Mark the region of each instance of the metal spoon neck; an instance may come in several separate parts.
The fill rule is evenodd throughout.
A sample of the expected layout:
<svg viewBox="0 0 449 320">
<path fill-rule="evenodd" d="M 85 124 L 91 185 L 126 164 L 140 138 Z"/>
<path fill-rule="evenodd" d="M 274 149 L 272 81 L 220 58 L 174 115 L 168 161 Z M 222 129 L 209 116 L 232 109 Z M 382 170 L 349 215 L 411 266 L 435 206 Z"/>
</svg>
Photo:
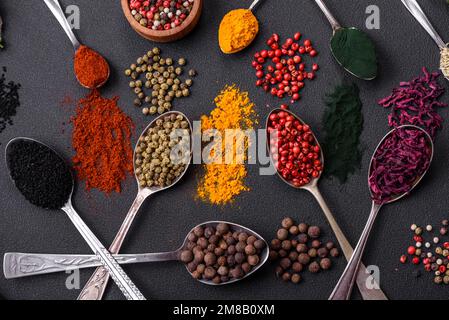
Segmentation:
<svg viewBox="0 0 449 320">
<path fill-rule="evenodd" d="M 257 6 L 261 1 L 262 0 L 254 0 L 252 4 L 250 5 L 249 9 L 250 11 L 254 11 Z"/>
</svg>

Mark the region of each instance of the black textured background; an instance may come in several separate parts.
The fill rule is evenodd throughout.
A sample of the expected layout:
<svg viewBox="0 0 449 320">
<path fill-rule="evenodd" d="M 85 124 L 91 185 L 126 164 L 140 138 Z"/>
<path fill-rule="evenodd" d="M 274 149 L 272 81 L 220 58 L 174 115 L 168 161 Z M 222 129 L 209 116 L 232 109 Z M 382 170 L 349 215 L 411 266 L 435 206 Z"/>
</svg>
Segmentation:
<svg viewBox="0 0 449 320">
<path fill-rule="evenodd" d="M 324 105 L 322 101 L 325 93 L 343 80 L 355 81 L 361 90 L 366 125 L 362 137 L 364 152 L 362 169 L 341 187 L 336 181 L 323 180 L 319 186 L 351 243 L 355 244 L 364 226 L 371 206 L 366 180 L 366 173 L 372 151 L 387 130 L 387 111 L 376 104 L 377 100 L 389 94 L 394 86 L 421 73 L 422 65 L 436 71 L 439 59 L 438 48 L 398 0 L 328 0 L 328 5 L 344 26 L 359 26 L 365 31 L 366 7 L 371 4 L 379 5 L 381 12 L 381 29 L 367 31 L 377 44 L 380 63 L 380 77 L 372 82 L 359 81 L 347 76 L 331 57 L 328 47 L 331 31 L 327 21 L 313 1 L 281 0 L 266 0 L 257 11 L 261 26 L 260 35 L 252 46 L 243 53 L 232 56 L 221 55 L 217 45 L 217 29 L 222 16 L 230 9 L 249 6 L 250 1 L 205 0 L 204 11 L 199 25 L 191 35 L 180 41 L 160 46 L 165 56 L 186 57 L 190 66 L 199 70 L 191 98 L 176 102 L 175 109 L 185 112 L 193 121 L 213 108 L 212 100 L 225 84 L 237 83 L 243 90 L 249 91 L 263 122 L 271 107 L 279 106 L 279 101 L 256 89 L 254 72 L 250 65 L 253 53 L 265 47 L 264 43 L 271 33 L 277 32 L 284 38 L 300 31 L 313 41 L 320 54 L 317 60 L 321 68 L 315 81 L 306 83 L 302 101 L 291 109 L 310 123 L 319 137 Z M 51 144 L 68 158 L 72 155 L 69 125 L 63 126 L 73 114 L 73 107 L 59 105 L 67 94 L 75 100 L 88 93 L 78 86 L 72 74 L 72 48 L 66 36 L 42 1 L 1 0 L 0 10 L 5 22 L 6 51 L 0 52 L 0 66 L 8 66 L 8 78 L 22 83 L 21 106 L 13 127 L 8 127 L 0 137 L 1 149 L 14 136 L 29 136 Z M 234 205 L 221 208 L 210 206 L 194 200 L 199 167 L 192 168 L 181 184 L 148 200 L 141 212 L 123 249 L 124 253 L 155 252 L 176 249 L 192 226 L 207 220 L 223 219 L 240 223 L 255 230 L 270 240 L 274 234 L 282 217 L 288 215 L 300 220 L 324 226 L 326 239 L 333 237 L 322 213 L 310 194 L 289 188 L 276 177 L 258 175 L 258 166 L 250 166 L 248 184 L 252 190 L 239 197 Z M 413 223 L 438 225 L 442 218 L 449 216 L 447 209 L 448 199 L 449 125 L 445 122 L 445 127 L 437 138 L 435 159 L 430 173 L 411 197 L 384 208 L 373 230 L 364 258 L 366 264 L 378 265 L 381 270 L 381 286 L 391 299 L 448 299 L 448 287 L 433 285 L 430 273 L 416 280 L 410 267 L 399 266 L 399 258 L 410 241 L 409 226 Z M 345 266 L 342 257 L 332 271 L 316 275 L 305 274 L 305 282 L 297 286 L 283 283 L 274 276 L 273 266 L 268 265 L 251 278 L 231 286 L 217 288 L 204 286 L 191 278 L 180 263 L 168 263 L 127 266 L 125 270 L 149 299 L 327 299 Z M 135 120 L 137 134 L 151 121 L 132 105 L 133 94 L 129 90 L 122 70 L 154 45 L 138 36 L 129 26 L 122 13 L 119 1 L 105 0 L 62 0 L 63 5 L 78 4 L 81 11 L 81 29 L 76 33 L 82 41 L 105 55 L 112 66 L 111 78 L 102 93 L 106 96 L 121 95 L 120 106 Z M 0 160 L 0 252 L 65 253 L 91 253 L 88 247 L 63 213 L 42 211 L 27 203 L 9 181 L 4 162 Z M 106 246 L 111 242 L 135 196 L 137 186 L 131 177 L 125 182 L 123 192 L 108 197 L 96 192 L 86 194 L 80 184 L 74 198 L 74 204 L 87 223 Z M 9 281 L 0 276 L 0 294 L 9 299 L 76 299 L 78 292 L 65 289 L 65 273 Z M 444 0 L 421 0 L 421 4 L 439 31 L 447 40 L 449 7 Z M 122 299 L 122 295 L 114 285 L 109 286 L 106 299 Z M 88 279 L 92 270 L 82 271 L 82 285 Z M 440 112 L 447 119 L 448 109 Z M 449 101 L 447 93 L 443 99 Z"/>
</svg>

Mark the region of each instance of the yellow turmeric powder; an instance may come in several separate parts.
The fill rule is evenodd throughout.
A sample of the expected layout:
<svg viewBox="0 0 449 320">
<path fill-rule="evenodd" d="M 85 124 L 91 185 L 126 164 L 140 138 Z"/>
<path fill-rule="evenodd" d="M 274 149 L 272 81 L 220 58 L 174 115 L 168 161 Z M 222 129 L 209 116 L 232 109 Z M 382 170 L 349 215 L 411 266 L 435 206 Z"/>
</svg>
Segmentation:
<svg viewBox="0 0 449 320">
<path fill-rule="evenodd" d="M 236 196 L 250 189 L 243 183 L 247 175 L 247 168 L 238 159 L 242 157 L 246 159 L 246 154 L 250 143 L 246 139 L 242 149 L 236 147 L 240 140 L 245 138 L 245 134 L 243 130 L 253 129 L 256 122 L 256 115 L 254 109 L 254 105 L 250 100 L 247 92 L 241 92 L 239 88 L 234 85 L 230 86 L 226 86 L 222 91 L 215 99 L 216 108 L 211 112 L 210 116 L 203 116 L 201 119 L 202 132 L 212 129 L 218 130 L 222 138 L 219 145 L 220 151 L 219 156 L 212 151 L 209 155 L 209 160 L 220 158 L 219 161 L 204 165 L 204 176 L 200 179 L 197 191 L 198 198 L 204 201 L 217 205 L 223 205 L 233 201 Z M 236 134 L 235 138 L 227 142 L 225 131 L 228 129 L 242 129 L 240 130 L 235 130 Z M 229 152 L 233 155 L 229 158 Z M 231 149 L 229 145 L 232 144 Z"/>
<path fill-rule="evenodd" d="M 227 14 L 226 14 L 221 23 L 219 29 L 219 44 L 222 51 L 227 54 L 235 53 L 244 49 L 254 40 L 259 31 L 259 25 L 257 19 L 249 9 L 237 9 L 231 11 Z"/>
</svg>

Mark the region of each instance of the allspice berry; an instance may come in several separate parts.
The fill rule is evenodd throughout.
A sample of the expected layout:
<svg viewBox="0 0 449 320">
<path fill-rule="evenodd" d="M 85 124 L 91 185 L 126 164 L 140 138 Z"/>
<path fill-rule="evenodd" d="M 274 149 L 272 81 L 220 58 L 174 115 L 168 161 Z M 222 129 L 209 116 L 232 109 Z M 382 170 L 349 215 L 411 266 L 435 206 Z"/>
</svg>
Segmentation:
<svg viewBox="0 0 449 320">
<path fill-rule="evenodd" d="M 303 266 L 302 264 L 298 262 L 294 262 L 292 266 L 292 270 L 297 273 L 301 272 L 303 270 Z"/>
<path fill-rule="evenodd" d="M 297 226 L 293 226 L 289 228 L 289 233 L 292 235 L 297 235 L 299 234 L 299 230 Z"/>
<path fill-rule="evenodd" d="M 291 260 L 288 258 L 283 258 L 280 262 L 280 266 L 285 270 L 287 270 L 292 264 Z"/>
<path fill-rule="evenodd" d="M 304 223 L 300 223 L 298 226 L 298 229 L 300 233 L 307 233 L 308 227 L 308 225 Z"/>
<path fill-rule="evenodd" d="M 260 260 L 259 256 L 255 255 L 252 255 L 247 258 L 248 263 L 252 266 L 256 266 L 259 262 Z"/>
<path fill-rule="evenodd" d="M 277 233 L 277 238 L 282 241 L 282 240 L 286 240 L 288 237 L 288 230 L 284 229 L 279 229 Z"/>
<path fill-rule="evenodd" d="M 317 250 L 317 253 L 320 258 L 326 258 L 328 256 L 329 252 L 327 248 L 323 247 Z"/>
<path fill-rule="evenodd" d="M 286 282 L 289 282 L 291 280 L 291 276 L 290 273 L 286 272 L 282 275 L 282 280 Z"/>
<path fill-rule="evenodd" d="M 283 228 L 288 229 L 292 226 L 293 226 L 294 222 L 292 218 L 288 217 L 287 217 L 283 219 L 281 224 Z"/>
<path fill-rule="evenodd" d="M 332 265 L 332 263 L 330 259 L 328 258 L 323 258 L 322 260 L 321 258 L 320 265 L 321 269 L 326 270 L 330 269 Z"/>
<path fill-rule="evenodd" d="M 192 252 L 193 251 L 187 250 L 183 251 L 182 250 L 180 258 L 183 263 L 190 263 L 194 258 L 194 256 Z"/>
<path fill-rule="evenodd" d="M 314 273 L 318 273 L 320 270 L 320 266 L 318 262 L 315 261 L 313 262 L 309 265 L 309 272 Z"/>
<path fill-rule="evenodd" d="M 315 239 L 321 236 L 321 231 L 319 227 L 317 226 L 312 226 L 308 229 L 307 233 L 311 238 Z"/>
<path fill-rule="evenodd" d="M 339 256 L 340 254 L 339 250 L 337 249 L 339 248 L 333 248 L 332 250 L 331 248 L 330 255 L 335 258 Z"/>
<path fill-rule="evenodd" d="M 310 260 L 310 259 L 309 255 L 305 253 L 301 253 L 298 257 L 297 261 L 303 265 L 305 265 L 309 264 Z"/>
<path fill-rule="evenodd" d="M 301 243 L 296 246 L 296 251 L 299 253 L 306 253 L 308 252 L 308 248 L 306 244 Z"/>
<path fill-rule="evenodd" d="M 301 276 L 299 274 L 295 273 L 293 274 L 292 274 L 291 278 L 291 282 L 295 284 L 298 284 L 301 280 Z"/>
</svg>

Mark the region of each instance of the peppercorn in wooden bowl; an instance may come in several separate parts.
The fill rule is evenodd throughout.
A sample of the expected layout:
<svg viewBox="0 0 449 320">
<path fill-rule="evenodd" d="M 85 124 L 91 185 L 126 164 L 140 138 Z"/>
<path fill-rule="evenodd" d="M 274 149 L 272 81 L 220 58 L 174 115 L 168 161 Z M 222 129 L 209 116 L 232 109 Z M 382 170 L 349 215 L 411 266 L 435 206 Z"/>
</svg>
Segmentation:
<svg viewBox="0 0 449 320">
<path fill-rule="evenodd" d="M 139 23 L 133 15 L 130 6 L 130 0 L 121 0 L 122 8 L 126 18 L 131 26 L 138 34 L 147 39 L 152 41 L 164 43 L 178 40 L 188 35 L 194 28 L 197 24 L 200 18 L 202 11 L 203 4 L 203 0 L 194 0 L 192 8 L 189 15 L 186 18 L 180 25 L 168 30 L 154 30 L 144 26 Z"/>
</svg>

